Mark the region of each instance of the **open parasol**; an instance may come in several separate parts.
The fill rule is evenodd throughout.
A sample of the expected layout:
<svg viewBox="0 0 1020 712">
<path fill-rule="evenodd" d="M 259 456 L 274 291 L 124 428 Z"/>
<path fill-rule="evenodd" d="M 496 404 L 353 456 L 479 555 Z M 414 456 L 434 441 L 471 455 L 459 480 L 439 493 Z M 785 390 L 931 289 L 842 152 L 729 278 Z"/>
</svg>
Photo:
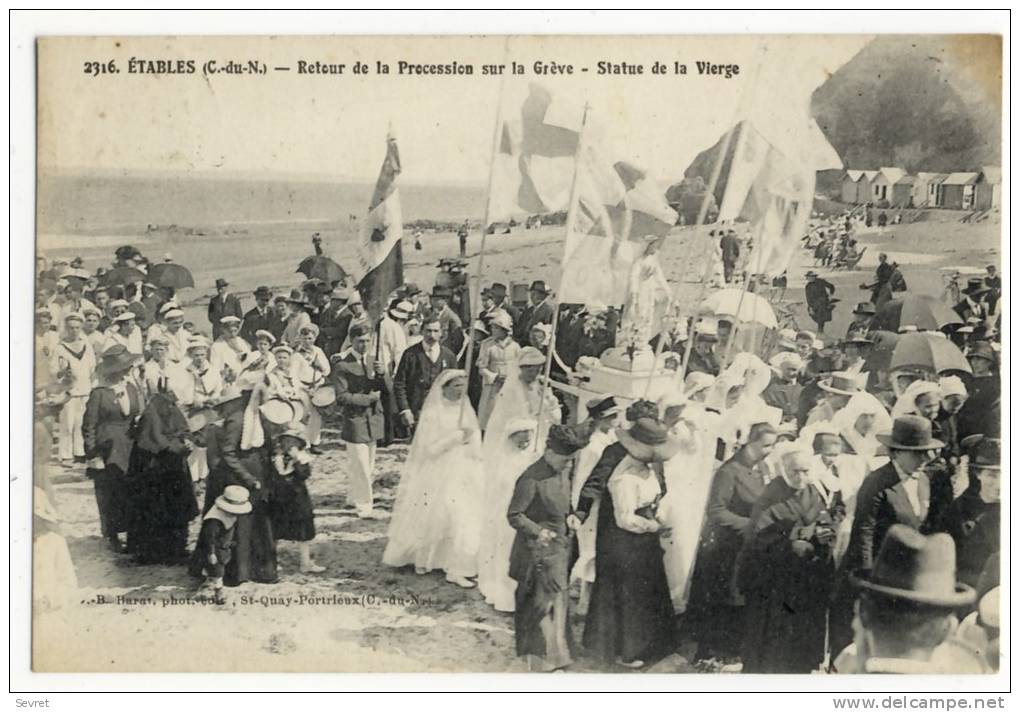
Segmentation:
<svg viewBox="0 0 1020 712">
<path fill-rule="evenodd" d="M 186 267 L 173 263 L 165 262 L 151 266 L 148 273 L 148 281 L 159 287 L 165 287 L 177 289 L 181 288 L 194 287 L 195 285 L 192 275 Z"/>
<path fill-rule="evenodd" d="M 918 331 L 935 331 L 949 325 L 962 325 L 963 321 L 958 314 L 935 297 L 925 295 L 905 294 L 898 298 L 891 300 L 881 307 L 875 317 L 874 328 L 896 332 L 905 326 L 915 326 Z"/>
<path fill-rule="evenodd" d="M 135 268 L 121 265 L 113 268 L 106 272 L 101 279 L 104 286 L 123 285 L 146 281 L 146 274 Z"/>
<path fill-rule="evenodd" d="M 314 255 L 306 258 L 300 263 L 296 271 L 305 275 L 310 279 L 317 279 L 331 284 L 335 282 L 343 282 L 348 276 L 346 272 L 340 265 L 330 258 L 323 255 Z"/>
<path fill-rule="evenodd" d="M 876 331 L 871 334 L 874 345 L 869 351 L 865 359 L 865 365 L 863 370 L 871 372 L 878 371 L 889 371 L 893 352 L 901 335 L 887 331 Z"/>
<path fill-rule="evenodd" d="M 768 301 L 759 295 L 739 289 L 729 288 L 719 290 L 706 298 L 701 306 L 702 313 L 708 313 L 721 317 L 728 317 L 737 321 L 760 324 L 766 327 L 775 328 L 778 324 L 774 311 Z"/>
<path fill-rule="evenodd" d="M 940 333 L 910 333 L 901 335 L 892 353 L 890 364 L 890 370 L 917 368 L 928 370 L 937 374 L 947 371 L 962 371 L 971 374 L 971 368 L 962 351 L 951 341 Z"/>
</svg>

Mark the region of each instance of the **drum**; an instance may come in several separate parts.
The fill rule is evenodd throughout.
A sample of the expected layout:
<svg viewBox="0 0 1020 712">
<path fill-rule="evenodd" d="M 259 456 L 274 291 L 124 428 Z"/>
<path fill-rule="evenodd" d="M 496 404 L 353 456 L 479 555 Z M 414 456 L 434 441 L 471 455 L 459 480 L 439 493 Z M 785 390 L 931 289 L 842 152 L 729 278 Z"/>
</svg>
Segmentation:
<svg viewBox="0 0 1020 712">
<path fill-rule="evenodd" d="M 330 385 L 323 385 L 318 388 L 312 393 L 311 402 L 315 407 L 320 408 L 327 407 L 336 403 L 336 391 L 334 386 Z"/>
<path fill-rule="evenodd" d="M 264 418 L 271 423 L 278 425 L 286 425 L 296 419 L 295 409 L 290 402 L 279 398 L 274 398 L 268 400 L 259 407 L 260 412 Z"/>
</svg>

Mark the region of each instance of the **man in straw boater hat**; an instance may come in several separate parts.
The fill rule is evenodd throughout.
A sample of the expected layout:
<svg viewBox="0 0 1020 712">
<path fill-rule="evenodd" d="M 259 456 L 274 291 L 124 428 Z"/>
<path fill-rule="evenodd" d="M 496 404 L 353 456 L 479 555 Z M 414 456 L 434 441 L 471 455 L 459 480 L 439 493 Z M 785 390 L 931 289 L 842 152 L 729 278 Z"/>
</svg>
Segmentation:
<svg viewBox="0 0 1020 712">
<path fill-rule="evenodd" d="M 215 283 L 216 293 L 210 300 L 207 312 L 209 320 L 212 326 L 214 340 L 219 337 L 222 327 L 222 318 L 226 316 L 234 316 L 241 320 L 243 316 L 243 311 L 239 301 L 236 296 L 228 292 L 229 283 L 223 278 L 216 278 Z"/>
<path fill-rule="evenodd" d="M 942 531 L 948 527 L 953 500 L 952 488 L 933 488 L 925 469 L 936 459 L 945 443 L 932 437 L 932 422 L 926 418 L 915 415 L 906 415 L 895 418 L 891 432 L 878 434 L 877 439 L 888 451 L 890 462 L 866 476 L 857 494 L 857 500 L 848 548 L 841 563 L 841 573 L 830 617 L 834 650 L 839 650 L 849 642 L 851 632 L 849 627 L 852 611 L 852 592 L 847 579 L 855 571 L 872 569 L 878 548 L 893 524 L 902 524 L 921 532 Z"/>
<path fill-rule="evenodd" d="M 838 662 L 838 671 L 872 674 L 915 674 L 956 673 L 958 669 L 947 669 L 935 659 L 936 652 L 956 628 L 955 612 L 973 604 L 976 596 L 973 588 L 956 580 L 956 559 L 952 537 L 944 532 L 926 536 L 906 525 L 894 524 L 887 533 L 872 567 L 855 573 L 849 578 L 857 593 L 854 614 L 854 647 L 852 656 L 844 654 Z"/>
<path fill-rule="evenodd" d="M 863 378 L 862 374 L 842 371 L 833 373 L 829 376 L 818 381 L 818 388 L 825 394 L 822 400 L 809 411 L 806 422 L 807 425 L 819 422 L 830 422 L 837 412 L 846 406 L 851 397 L 863 390 Z"/>
<path fill-rule="evenodd" d="M 514 625 L 517 656 L 527 657 L 529 670 L 560 670 L 572 663 L 570 648 L 568 618 L 569 558 L 573 533 L 578 521 L 571 514 L 570 482 L 571 464 L 588 440 L 586 427 L 554 425 L 549 430 L 545 450 L 541 458 L 528 467 L 518 478 L 506 513 L 507 519 L 516 532 L 510 556 L 509 576 L 518 583 L 515 594 Z"/>
<path fill-rule="evenodd" d="M 226 599 L 223 592 L 225 567 L 233 559 L 233 547 L 238 519 L 252 512 L 249 490 L 239 485 L 228 485 L 215 499 L 204 515 L 195 548 L 189 566 L 189 573 L 196 578 L 205 578 L 205 583 L 213 587 L 213 598 L 216 604 L 226 604 Z"/>
<path fill-rule="evenodd" d="M 258 330 L 270 330 L 276 320 L 272 306 L 273 292 L 268 286 L 258 286 L 253 294 L 257 305 L 243 315 L 243 325 L 240 332 L 241 337 L 245 339 L 254 350 L 255 347 L 255 335 Z"/>
<path fill-rule="evenodd" d="M 93 479 L 102 533 L 114 551 L 123 552 L 125 547 L 119 538 L 120 532 L 127 532 L 130 523 L 129 486 L 127 475 L 133 446 L 132 427 L 143 409 L 144 400 L 141 392 L 130 375 L 141 359 L 140 355 L 132 353 L 121 345 L 113 345 L 104 352 L 95 370 L 97 383 L 88 397 L 82 423 L 82 429 L 87 476 Z"/>
<path fill-rule="evenodd" d="M 605 663 L 616 663 L 627 667 L 638 668 L 671 652 L 675 639 L 674 613 L 660 539 L 668 530 L 658 509 L 666 487 L 662 464 L 680 452 L 683 443 L 671 435 L 668 427 L 656 418 L 638 418 L 631 428 L 617 431 L 617 439 L 627 453 L 610 475 L 600 507 L 596 539 L 595 567 L 596 571 L 584 633 L 584 645 Z"/>
</svg>

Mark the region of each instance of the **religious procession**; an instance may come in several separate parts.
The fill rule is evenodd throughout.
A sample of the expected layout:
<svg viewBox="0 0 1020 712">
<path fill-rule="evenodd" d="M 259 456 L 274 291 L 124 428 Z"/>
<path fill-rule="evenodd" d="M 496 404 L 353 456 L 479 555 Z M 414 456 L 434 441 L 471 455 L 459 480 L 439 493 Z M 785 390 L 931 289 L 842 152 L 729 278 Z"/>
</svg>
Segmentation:
<svg viewBox="0 0 1020 712">
<path fill-rule="evenodd" d="M 738 157 L 757 143 L 780 147 L 799 160 L 779 160 L 740 181 L 731 173 L 715 223 L 705 224 L 712 184 L 696 225 L 685 227 L 652 178 L 631 163 L 607 160 L 586 137 L 587 108 L 574 131 L 543 122 L 556 98 L 535 84 L 519 113 L 499 123 L 488 207 L 477 236 L 458 229 L 458 254 L 441 258 L 432 284 L 415 284 L 404 277 L 397 140 L 388 136 L 383 166 L 357 240 L 357 258 L 343 263 L 319 234 L 288 286 L 250 285 L 238 291 L 225 276 L 197 287 L 216 291 L 207 303 L 182 298 L 196 283 L 190 268 L 124 244 L 103 267 L 63 258 L 38 263 L 35 347 L 36 461 L 61 468 L 36 468 L 35 548 L 56 581 L 75 586 L 75 563 L 61 534 L 60 499 L 52 479 L 89 481 L 108 558 L 185 577 L 227 615 L 238 588 L 354 576 L 319 563 L 334 542 L 317 541 L 318 508 L 309 483 L 329 482 L 332 506 L 349 518 L 382 523 L 380 568 L 396 582 L 426 577 L 485 607 L 512 627 L 513 653 L 530 671 L 645 671 L 682 653 L 690 673 L 988 673 L 998 668 L 1002 287 L 995 265 L 948 271 L 941 295 L 890 256 L 890 236 L 873 231 L 853 208 L 825 214 L 814 207 L 814 174 L 822 165 L 751 119 L 726 135 Z M 532 217 L 566 209 L 558 281 L 495 273 L 484 262 L 511 208 Z M 393 501 L 378 500 L 380 459 L 394 453 L 399 466 Z M 339 432 L 340 467 L 322 468 L 326 432 Z M 682 238 L 684 257 L 666 269 L 659 255 Z M 865 246 L 878 255 L 874 274 L 859 283 Z M 548 157 L 553 168 L 528 173 L 528 152 Z M 774 177 L 798 177 L 796 200 Z M 293 568 L 277 556 L 284 544 L 298 552 Z"/>
</svg>

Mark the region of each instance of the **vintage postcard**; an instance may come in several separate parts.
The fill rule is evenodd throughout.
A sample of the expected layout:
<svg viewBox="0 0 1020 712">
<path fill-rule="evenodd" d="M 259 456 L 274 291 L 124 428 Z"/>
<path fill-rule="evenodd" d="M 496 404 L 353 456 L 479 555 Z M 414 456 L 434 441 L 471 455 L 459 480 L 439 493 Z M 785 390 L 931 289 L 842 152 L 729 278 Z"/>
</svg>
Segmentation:
<svg viewBox="0 0 1020 712">
<path fill-rule="evenodd" d="M 751 35 L 618 36 L 47 36 L 37 38 L 37 177 L 35 294 L 32 669 L 38 672 L 521 672 L 847 675 L 865 673 L 993 675 L 1000 667 L 1000 493 L 1003 336 L 1003 38 L 998 35 Z"/>
</svg>

